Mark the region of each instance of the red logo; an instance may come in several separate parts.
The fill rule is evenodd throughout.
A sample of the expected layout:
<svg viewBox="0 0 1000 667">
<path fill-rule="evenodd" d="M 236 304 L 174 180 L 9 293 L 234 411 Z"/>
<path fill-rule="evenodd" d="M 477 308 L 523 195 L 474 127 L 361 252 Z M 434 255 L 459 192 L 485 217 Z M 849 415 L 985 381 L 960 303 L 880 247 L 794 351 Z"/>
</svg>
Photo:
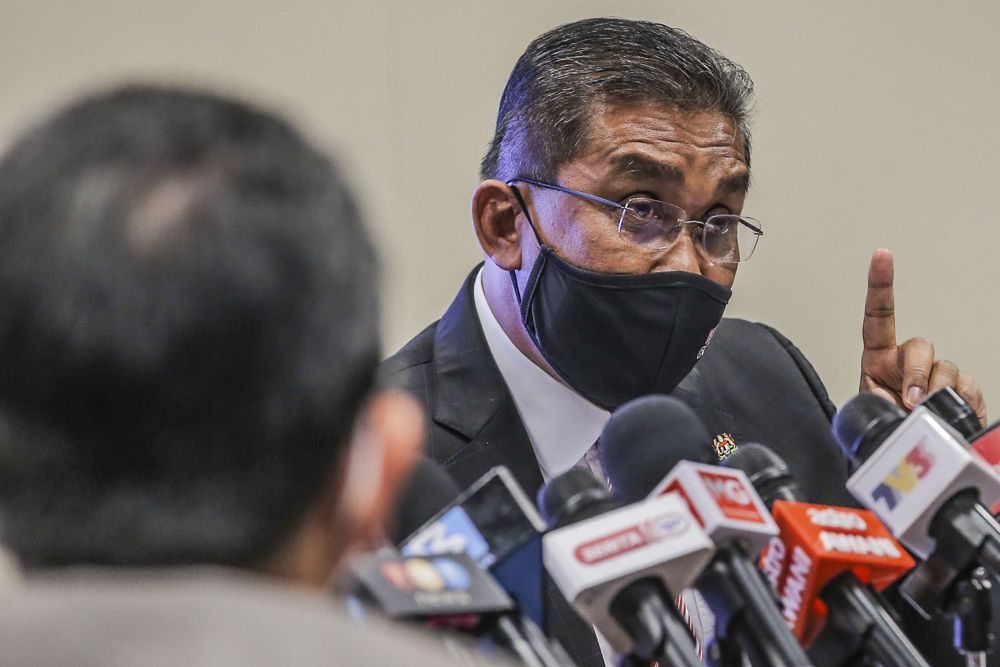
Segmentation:
<svg viewBox="0 0 1000 667">
<path fill-rule="evenodd" d="M 591 541 L 578 546 L 574 552 L 577 560 L 587 565 L 592 565 L 647 545 L 649 543 L 640 526 L 633 526 Z"/>
<path fill-rule="evenodd" d="M 748 489 L 744 481 L 739 477 L 722 473 L 710 472 L 699 470 L 698 473 L 719 508 L 727 518 L 763 524 L 766 523 L 752 499 L 753 491 Z"/>
<path fill-rule="evenodd" d="M 407 574 L 403 563 L 394 560 L 383 562 L 380 566 L 380 571 L 384 579 L 396 588 L 403 591 L 413 591 L 415 587 Z"/>
<path fill-rule="evenodd" d="M 579 545 L 574 552 L 577 560 L 586 565 L 593 565 L 656 542 L 671 538 L 687 531 L 690 523 L 680 514 L 671 512 L 646 521 L 641 524 L 629 527 Z"/>
</svg>

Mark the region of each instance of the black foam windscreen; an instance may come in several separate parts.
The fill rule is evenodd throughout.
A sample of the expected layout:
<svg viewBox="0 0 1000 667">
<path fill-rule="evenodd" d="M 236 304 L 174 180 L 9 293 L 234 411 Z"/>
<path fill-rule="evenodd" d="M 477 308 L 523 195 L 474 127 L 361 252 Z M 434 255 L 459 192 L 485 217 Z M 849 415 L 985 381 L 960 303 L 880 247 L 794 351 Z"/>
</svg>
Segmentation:
<svg viewBox="0 0 1000 667">
<path fill-rule="evenodd" d="M 959 432 L 965 439 L 971 441 L 982 428 L 981 424 L 972 406 L 966 401 L 952 387 L 945 387 L 932 393 L 923 400 L 921 404 Z"/>
<path fill-rule="evenodd" d="M 880 396 L 869 393 L 861 393 L 848 400 L 833 418 L 833 431 L 835 438 L 846 456 L 856 464 L 860 464 L 884 438 L 883 432 L 890 426 L 905 418 L 906 413 Z"/>
<path fill-rule="evenodd" d="M 440 465 L 425 457 L 421 457 L 414 466 L 401 493 L 398 497 L 394 515 L 388 526 L 388 538 L 395 544 L 399 544 L 457 498 L 461 494 L 461 490 L 453 479 Z"/>
<path fill-rule="evenodd" d="M 616 495 L 626 502 L 635 502 L 646 497 L 679 461 L 686 460 L 703 463 L 715 463 L 712 439 L 702 422 L 686 404 L 675 398 L 659 395 L 651 395 L 628 402 L 613 413 L 599 440 L 599 449 L 604 470 Z"/>
<path fill-rule="evenodd" d="M 620 506 L 620 502 L 611 494 L 603 483 L 594 477 L 592 473 L 581 468 L 573 468 L 548 482 L 539 490 L 537 502 L 548 527 L 552 530 L 602 514 Z"/>
</svg>

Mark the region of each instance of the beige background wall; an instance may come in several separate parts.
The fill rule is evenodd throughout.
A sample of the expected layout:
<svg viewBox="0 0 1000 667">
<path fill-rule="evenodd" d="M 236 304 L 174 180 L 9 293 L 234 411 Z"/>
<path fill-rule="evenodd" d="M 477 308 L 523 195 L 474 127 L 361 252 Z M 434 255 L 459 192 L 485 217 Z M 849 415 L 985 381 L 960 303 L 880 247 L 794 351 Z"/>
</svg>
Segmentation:
<svg viewBox="0 0 1000 667">
<path fill-rule="evenodd" d="M 1000 417 L 1000 348 L 995 341 L 1000 309 L 994 302 L 1000 269 L 993 264 L 1000 241 L 998 206 L 1000 146 L 1000 4 L 994 0 L 786 2 L 669 2 L 664 0 L 558 3 L 517 0 L 490 3 L 452 2 L 202 0 L 183 3 L 101 0 L 0 0 L 0 145 L 57 101 L 100 84 L 132 79 L 192 82 L 246 95 L 290 115 L 341 157 L 361 194 L 385 257 L 387 348 L 393 349 L 441 313 L 479 254 L 469 223 L 468 202 L 505 78 L 527 41 L 555 24 L 586 16 L 611 14 L 658 20 L 686 29 L 744 65 L 758 84 L 759 111 L 755 125 L 754 185 L 746 211 L 766 222 L 767 235 L 755 259 L 741 269 L 729 314 L 772 323 L 796 342 L 814 362 L 838 404 L 856 392 L 866 269 L 871 250 L 886 245 L 896 253 L 898 330 L 901 336 L 924 335 L 934 339 L 941 354 L 976 374 Z"/>
</svg>

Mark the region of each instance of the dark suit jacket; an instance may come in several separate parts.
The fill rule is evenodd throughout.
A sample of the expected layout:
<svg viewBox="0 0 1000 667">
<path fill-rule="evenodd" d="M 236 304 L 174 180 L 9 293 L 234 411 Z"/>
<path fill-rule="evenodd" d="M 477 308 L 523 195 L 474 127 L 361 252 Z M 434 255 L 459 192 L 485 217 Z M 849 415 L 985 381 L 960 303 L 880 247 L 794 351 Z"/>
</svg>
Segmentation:
<svg viewBox="0 0 1000 667">
<path fill-rule="evenodd" d="M 829 426 L 835 409 L 815 371 L 799 350 L 777 331 L 762 324 L 724 318 L 703 357 L 672 394 L 694 409 L 712 434 L 730 433 L 736 443 L 761 442 L 785 459 L 806 497 L 820 504 L 858 506 L 846 490 L 847 467 Z M 476 266 L 444 316 L 383 363 L 382 376 L 387 383 L 409 390 L 423 403 L 431 420 L 426 453 L 448 470 L 463 489 L 496 465 L 506 465 L 532 499 L 544 482 L 531 445 L 512 398 L 491 355 L 475 310 L 472 284 L 480 269 Z M 549 590 L 548 628 L 581 666 L 603 666 L 593 632 L 574 615 L 556 591 Z"/>
</svg>

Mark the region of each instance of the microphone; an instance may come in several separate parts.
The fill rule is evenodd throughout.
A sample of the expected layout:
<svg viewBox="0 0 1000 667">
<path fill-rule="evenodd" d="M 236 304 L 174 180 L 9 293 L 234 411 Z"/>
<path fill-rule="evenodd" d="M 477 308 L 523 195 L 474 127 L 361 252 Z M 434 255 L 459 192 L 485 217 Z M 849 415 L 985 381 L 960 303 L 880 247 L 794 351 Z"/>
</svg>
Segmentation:
<svg viewBox="0 0 1000 667">
<path fill-rule="evenodd" d="M 679 667 L 700 667 L 692 636 L 671 600 L 694 579 L 712 556 L 714 546 L 678 495 L 671 494 L 646 502 L 623 507 L 589 471 L 572 469 L 543 486 L 539 493 L 539 504 L 551 530 L 543 539 L 545 566 L 555 584 L 580 615 L 596 626 L 617 653 Z"/>
<path fill-rule="evenodd" d="M 504 640 L 527 664 L 566 665 L 572 663 L 563 648 L 542 634 L 538 626 L 545 627 L 543 594 L 542 535 L 545 529 L 544 523 L 508 469 L 500 465 L 490 470 L 464 492 L 449 494 L 451 500 L 433 512 L 411 512 L 412 516 L 426 519 L 401 542 L 401 552 L 408 557 L 447 554 L 466 554 L 515 600 L 519 614 L 509 614 L 498 621 L 495 630 L 505 632 Z M 424 478 L 448 476 L 438 465 L 431 464 L 438 471 L 427 474 Z M 422 500 L 416 502 L 426 507 L 431 504 Z M 442 498 L 446 493 L 438 492 L 435 497 Z"/>
<path fill-rule="evenodd" d="M 375 552 L 359 556 L 350 562 L 350 571 L 365 601 L 372 603 L 389 618 L 404 620 L 425 620 L 434 625 L 470 628 L 514 610 L 514 601 L 466 554 L 451 554 L 431 557 L 415 556 L 401 556 L 389 548 Z"/>
<path fill-rule="evenodd" d="M 981 590 L 987 579 L 975 571 L 978 565 L 996 575 L 1000 570 L 1000 526 L 984 504 L 993 507 L 1000 499 L 1000 479 L 980 456 L 972 452 L 957 432 L 937 419 L 929 409 L 919 406 L 908 416 L 877 396 L 862 394 L 851 399 L 834 418 L 835 436 L 849 457 L 855 459 L 857 470 L 848 481 L 848 490 L 863 504 L 874 511 L 899 540 L 924 560 L 900 587 L 900 594 L 925 617 L 941 610 L 956 617 L 955 645 L 971 658 L 984 656 L 990 645 L 988 613 L 969 615 L 962 608 L 989 610 L 988 590 Z"/>
<path fill-rule="evenodd" d="M 953 428 L 965 439 L 970 442 L 982 428 L 973 408 L 951 387 L 944 387 L 927 396 L 920 404 L 936 415 L 939 419 Z"/>
<path fill-rule="evenodd" d="M 980 457 L 971 452 L 959 434 L 936 418 L 928 408 L 917 406 L 909 416 L 880 397 L 870 394 L 859 394 L 846 403 L 833 419 L 834 436 L 856 469 L 846 484 L 850 493 L 876 515 L 902 543 L 925 561 L 938 546 L 971 565 L 975 560 L 995 572 L 1000 572 L 1000 526 L 984 505 L 992 506 L 1000 500 L 1000 479 Z"/>
<path fill-rule="evenodd" d="M 716 649 L 728 658 L 736 650 L 734 642 L 744 650 L 753 664 L 800 667 L 811 663 L 784 621 L 772 589 L 752 560 L 779 530 L 743 472 L 695 462 L 707 459 L 710 436 L 692 410 L 679 400 L 664 396 L 649 396 L 626 403 L 613 414 L 599 441 L 605 471 L 617 495 L 629 503 L 674 492 L 680 493 L 716 547 L 716 554 L 694 585 L 708 603 L 716 617 Z"/>
<path fill-rule="evenodd" d="M 759 444 L 744 444 L 724 461 L 723 466 L 741 470 L 746 474 L 771 510 L 780 531 L 761 556 L 762 567 L 773 583 L 783 604 L 783 615 L 799 639 L 810 646 L 808 653 L 818 667 L 854 664 L 863 655 L 871 656 L 887 667 L 929 666 L 906 636 L 874 592 L 861 582 L 866 581 L 877 590 L 882 590 L 912 568 L 916 564 L 870 511 L 806 503 L 785 462 L 771 450 Z"/>
<path fill-rule="evenodd" d="M 984 567 L 969 567 L 975 560 L 975 539 L 957 542 L 958 549 L 937 549 L 908 576 L 899 589 L 901 595 L 926 620 L 938 612 L 951 617 L 953 626 L 952 641 L 954 646 L 971 664 L 977 660 L 985 664 L 985 655 L 992 650 L 993 636 L 993 601 L 991 593 L 992 583 Z M 995 474 L 1000 475 L 1000 421 L 982 430 L 973 408 L 952 388 L 943 388 L 930 395 L 921 404 L 954 429 L 969 443 L 971 451 L 988 464 Z M 990 509 L 995 516 L 1000 510 L 1000 503 L 994 503 Z"/>
<path fill-rule="evenodd" d="M 355 558 L 349 567 L 358 591 L 348 603 L 358 614 L 358 605 L 373 605 L 385 616 L 394 620 L 418 622 L 433 628 L 444 628 L 499 640 L 500 645 L 505 646 L 527 667 L 571 667 L 572 663 L 560 647 L 551 645 L 535 626 L 517 616 L 515 603 L 492 578 L 467 555 L 462 553 L 431 556 L 402 556 L 388 548 Z"/>
<path fill-rule="evenodd" d="M 1000 427 L 1000 421 L 997 421 L 979 432 L 975 436 L 970 442 L 972 450 L 984 460 L 996 474 L 1000 475 Z M 1000 506 L 994 504 L 991 508 L 995 515 L 1000 510 Z"/>
<path fill-rule="evenodd" d="M 450 504 L 461 494 L 461 490 L 450 475 L 439 465 L 432 460 L 425 457 L 419 457 L 409 475 L 407 481 L 398 497 L 393 518 L 388 524 L 387 537 L 394 544 L 398 544 Z"/>
<path fill-rule="evenodd" d="M 940 419 L 953 428 L 968 441 L 972 451 L 980 457 L 1000 476 L 1000 428 L 1000 420 L 985 428 L 981 428 L 978 418 L 970 405 L 949 386 L 931 394 L 921 404 L 929 409 Z M 990 508 L 994 515 L 1000 513 L 1000 504 L 995 504 Z"/>
<path fill-rule="evenodd" d="M 496 466 L 433 515 L 400 544 L 401 552 L 407 555 L 424 555 L 446 553 L 466 553 L 490 573 L 517 602 L 521 612 L 540 626 L 545 628 L 543 585 L 542 536 L 546 527 L 534 506 L 505 466 Z"/>
</svg>

